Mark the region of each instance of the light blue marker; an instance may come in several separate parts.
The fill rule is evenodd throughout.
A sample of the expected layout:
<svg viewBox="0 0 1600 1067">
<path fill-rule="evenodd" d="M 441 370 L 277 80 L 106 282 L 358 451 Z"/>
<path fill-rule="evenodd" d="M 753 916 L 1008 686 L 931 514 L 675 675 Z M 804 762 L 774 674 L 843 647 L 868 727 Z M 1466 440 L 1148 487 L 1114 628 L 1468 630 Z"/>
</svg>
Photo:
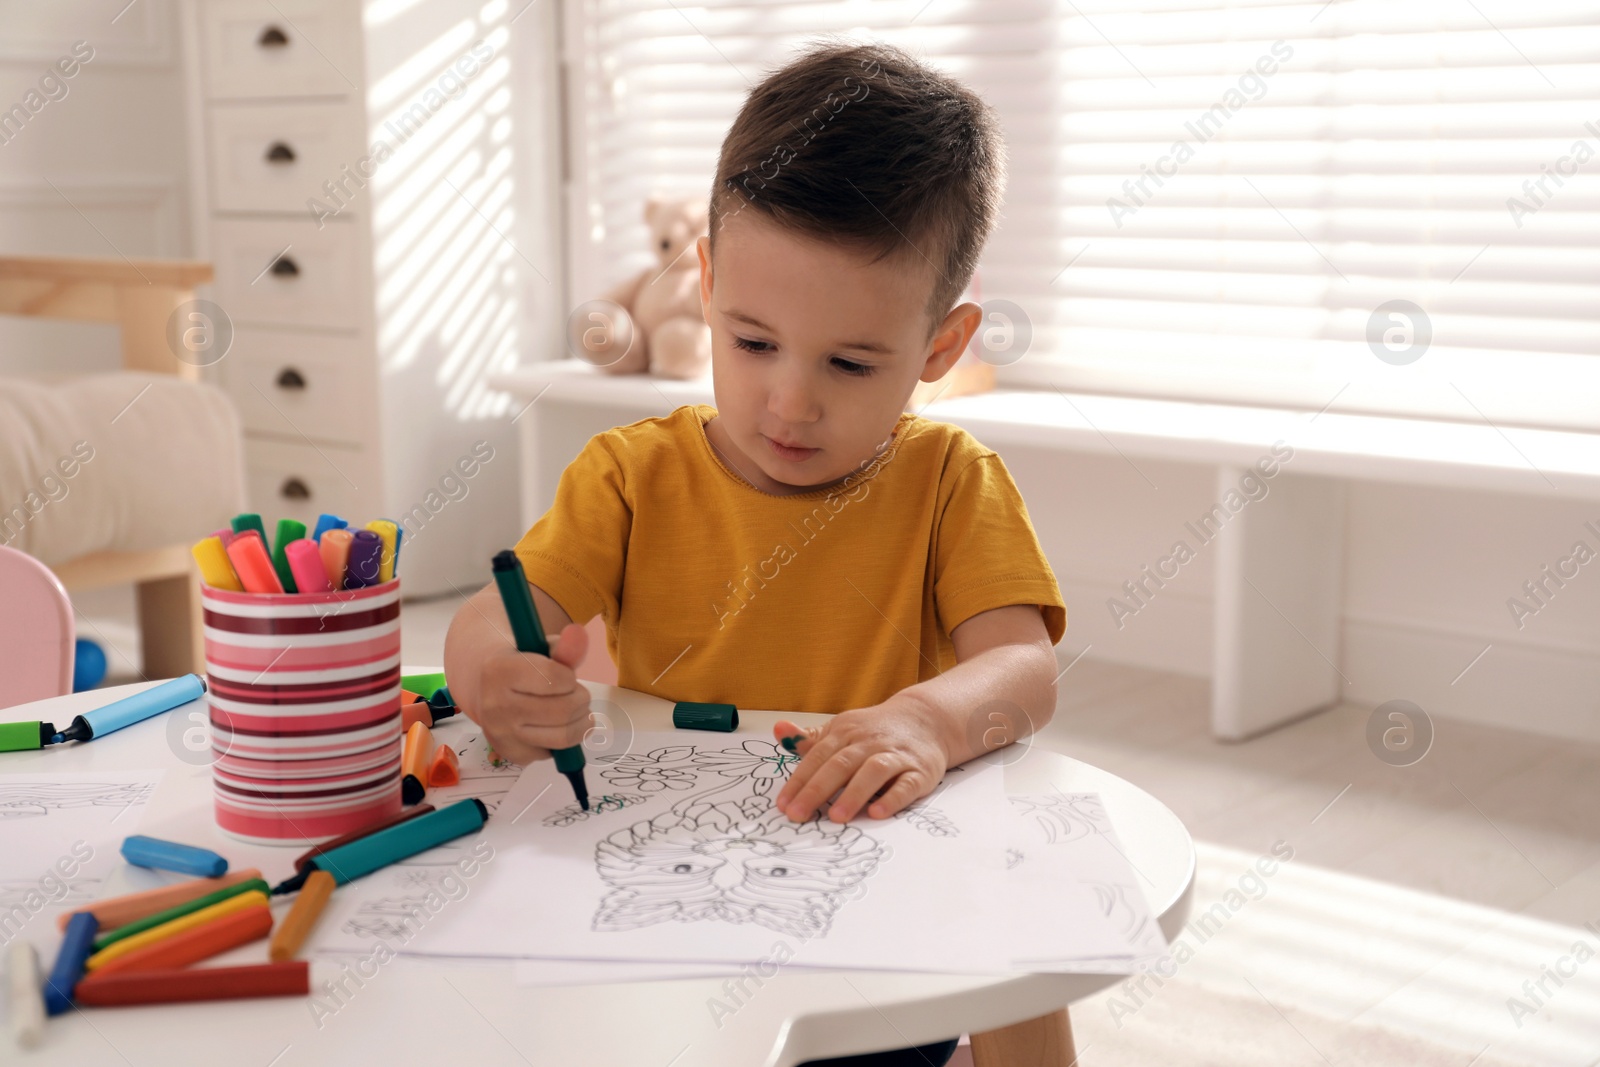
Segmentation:
<svg viewBox="0 0 1600 1067">
<path fill-rule="evenodd" d="M 130 835 L 125 839 L 120 852 L 128 863 L 138 866 L 187 874 L 196 877 L 219 877 L 227 872 L 228 864 L 227 859 L 210 850 L 142 835 Z"/>
<path fill-rule="evenodd" d="M 198 674 L 187 674 L 76 717 L 68 728 L 55 734 L 50 743 L 91 740 L 195 700 L 206 692 L 206 682 Z"/>
</svg>

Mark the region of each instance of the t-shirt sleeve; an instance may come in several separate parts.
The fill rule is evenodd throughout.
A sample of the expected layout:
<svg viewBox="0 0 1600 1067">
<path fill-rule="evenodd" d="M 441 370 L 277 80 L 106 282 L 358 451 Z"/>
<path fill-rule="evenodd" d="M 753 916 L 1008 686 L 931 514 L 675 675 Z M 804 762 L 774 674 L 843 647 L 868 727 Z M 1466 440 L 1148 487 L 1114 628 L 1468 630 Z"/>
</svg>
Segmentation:
<svg viewBox="0 0 1600 1067">
<path fill-rule="evenodd" d="M 596 435 L 563 471 L 552 507 L 524 534 L 514 550 L 522 563 L 528 580 L 551 596 L 576 623 L 583 624 L 599 613 L 610 623 L 617 618 L 633 512 L 627 501 L 625 471 L 604 435 Z"/>
<path fill-rule="evenodd" d="M 1066 628 L 1066 610 L 1058 583 L 1037 539 L 1020 493 L 997 453 L 984 454 L 968 463 L 956 477 L 940 516 L 935 549 L 935 600 L 941 626 L 949 633 L 966 620 L 982 612 L 1010 605 L 1031 604 L 1039 606 L 1052 644 L 1059 642 Z"/>
</svg>

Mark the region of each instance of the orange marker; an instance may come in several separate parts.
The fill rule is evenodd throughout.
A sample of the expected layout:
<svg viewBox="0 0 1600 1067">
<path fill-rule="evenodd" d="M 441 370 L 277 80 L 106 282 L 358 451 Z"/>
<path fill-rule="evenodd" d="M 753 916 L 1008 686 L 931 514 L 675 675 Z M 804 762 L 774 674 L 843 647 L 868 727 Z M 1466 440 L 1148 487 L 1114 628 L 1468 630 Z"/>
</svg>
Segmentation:
<svg viewBox="0 0 1600 1067">
<path fill-rule="evenodd" d="M 335 887 L 335 881 L 331 873 L 316 868 L 306 879 L 289 914 L 274 935 L 269 948 L 269 958 L 274 962 L 281 962 L 294 958 L 322 912 Z"/>
<path fill-rule="evenodd" d="M 180 968 L 266 936 L 273 928 L 270 907 L 260 904 L 222 915 L 211 921 L 174 934 L 108 961 L 91 973 L 95 976 L 127 971 L 143 971 Z"/>
<path fill-rule="evenodd" d="M 430 787 L 442 787 L 458 785 L 460 781 L 459 758 L 453 748 L 446 743 L 437 747 L 429 764 L 427 784 Z"/>
<path fill-rule="evenodd" d="M 283 587 L 267 553 L 263 541 L 257 537 L 238 537 L 227 547 L 226 552 L 245 591 L 252 593 L 283 593 Z"/>
<path fill-rule="evenodd" d="M 345 586 L 344 581 L 350 546 L 355 534 L 348 529 L 326 530 L 319 543 L 323 564 L 329 580 L 335 590 L 343 590 Z"/>
<path fill-rule="evenodd" d="M 433 743 L 429 727 L 421 722 L 416 722 L 408 729 L 405 736 L 402 764 L 402 799 L 404 804 L 414 804 L 421 800 L 425 794 L 428 762 L 432 755 Z"/>
<path fill-rule="evenodd" d="M 96 915 L 100 931 L 110 931 L 241 882 L 261 878 L 259 869 L 250 868 L 231 872 L 217 878 L 202 878 L 98 901 L 78 910 Z M 58 916 L 58 926 L 63 932 L 75 911 Z"/>
<path fill-rule="evenodd" d="M 401 693 L 400 702 L 402 706 L 422 700 L 421 695 L 406 689 L 402 688 Z"/>
</svg>

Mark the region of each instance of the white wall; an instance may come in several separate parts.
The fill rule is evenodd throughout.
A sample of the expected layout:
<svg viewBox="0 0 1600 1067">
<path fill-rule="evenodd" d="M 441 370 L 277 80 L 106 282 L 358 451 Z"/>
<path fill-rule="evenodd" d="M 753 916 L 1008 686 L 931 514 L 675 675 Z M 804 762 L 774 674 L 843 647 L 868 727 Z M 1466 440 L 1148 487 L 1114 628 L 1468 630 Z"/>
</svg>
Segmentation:
<svg viewBox="0 0 1600 1067">
<path fill-rule="evenodd" d="M 1505 602 L 1582 540 L 1600 554 L 1600 536 L 1583 528 L 1586 521 L 1600 528 L 1600 501 L 1592 505 L 1530 497 L 1357 483 L 1348 492 L 1342 648 L 1326 650 L 1349 678 L 1348 698 L 1369 704 L 1404 697 L 1436 716 L 1498 723 L 1558 735 L 1600 739 L 1600 558 L 1585 566 L 1519 629 Z M 1212 504 L 1215 491 L 1211 469 L 1106 458 L 1006 449 L 1003 457 L 1020 486 L 1069 604 L 1069 628 L 1061 646 L 1071 656 L 1091 645 L 1089 656 L 1202 676 L 1210 674 L 1212 559 L 1207 548 L 1137 614 L 1117 626 L 1105 602 L 1184 534 L 1183 524 Z"/>
<path fill-rule="evenodd" d="M 108 256 L 176 256 L 189 251 L 183 81 L 173 6 L 166 0 L 142 0 L 123 11 L 126 1 L 54 0 L 48 4 L 8 0 L 0 4 L 0 113 L 26 101 L 31 90 L 45 100 L 39 81 L 82 40 L 94 56 L 57 89 L 20 128 L 9 126 L 0 137 L 0 252 Z M 115 327 L 0 319 L 0 374 L 114 370 L 119 363 Z"/>
</svg>

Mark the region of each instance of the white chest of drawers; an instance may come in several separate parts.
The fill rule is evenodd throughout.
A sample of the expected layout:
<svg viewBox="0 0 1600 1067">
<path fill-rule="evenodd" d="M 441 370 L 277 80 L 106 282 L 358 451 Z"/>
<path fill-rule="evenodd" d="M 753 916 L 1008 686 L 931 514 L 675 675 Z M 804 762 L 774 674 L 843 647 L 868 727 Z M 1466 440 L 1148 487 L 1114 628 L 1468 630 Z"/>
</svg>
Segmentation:
<svg viewBox="0 0 1600 1067">
<path fill-rule="evenodd" d="M 512 408 L 486 384 L 489 375 L 513 367 L 527 335 L 525 292 L 560 274 L 517 208 L 540 202 L 511 180 L 539 163 L 515 155 L 533 141 L 514 124 L 507 4 L 462 5 L 444 0 L 185 0 L 182 19 L 189 81 L 194 244 L 216 268 L 210 297 L 234 323 L 234 345 L 206 374 L 232 396 L 246 429 L 250 503 L 269 524 L 285 516 L 311 524 L 325 510 L 359 522 L 387 516 L 403 526 L 402 571 L 409 595 L 470 589 L 487 579 L 489 556 L 520 536 Z M 541 264 L 514 242 L 520 234 Z M 541 31 L 528 19 L 523 39 Z"/>
</svg>

